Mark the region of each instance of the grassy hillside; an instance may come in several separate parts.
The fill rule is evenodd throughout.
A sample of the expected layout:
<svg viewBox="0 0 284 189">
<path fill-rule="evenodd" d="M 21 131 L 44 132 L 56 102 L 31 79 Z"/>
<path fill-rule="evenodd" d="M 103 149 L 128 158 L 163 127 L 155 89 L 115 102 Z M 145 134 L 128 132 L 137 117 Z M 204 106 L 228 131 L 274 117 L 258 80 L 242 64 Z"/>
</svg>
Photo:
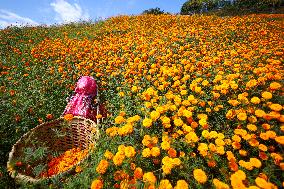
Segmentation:
<svg viewBox="0 0 284 189">
<path fill-rule="evenodd" d="M 0 188 L 12 188 L 17 187 L 28 188 L 100 188 L 103 184 L 103 188 L 187 188 L 245 188 L 280 188 L 283 184 L 284 155 L 283 150 L 284 139 L 283 90 L 283 64 L 284 42 L 283 37 L 284 15 L 260 14 L 231 17 L 203 16 L 176 16 L 168 15 L 154 16 L 150 15 L 114 17 L 102 22 L 70 24 L 61 26 L 41 27 L 8 28 L 0 31 L 1 106 L 0 135 L 0 165 Z M 39 124 L 59 117 L 66 106 L 65 98 L 73 91 L 76 82 L 81 75 L 90 75 L 96 78 L 99 85 L 101 99 L 106 105 L 108 116 L 100 125 L 101 136 L 96 148 L 89 158 L 76 169 L 78 173 L 55 179 L 34 185 L 21 184 L 16 186 L 13 180 L 8 176 L 6 164 L 12 145 L 25 133 Z"/>
</svg>

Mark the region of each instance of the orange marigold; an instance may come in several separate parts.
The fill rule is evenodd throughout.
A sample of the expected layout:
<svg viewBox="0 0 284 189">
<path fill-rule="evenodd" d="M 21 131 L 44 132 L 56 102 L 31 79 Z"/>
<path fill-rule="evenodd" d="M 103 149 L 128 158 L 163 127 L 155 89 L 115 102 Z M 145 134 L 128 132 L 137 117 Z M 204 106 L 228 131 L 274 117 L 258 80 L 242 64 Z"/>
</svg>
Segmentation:
<svg viewBox="0 0 284 189">
<path fill-rule="evenodd" d="M 103 159 L 104 160 L 101 160 L 96 169 L 96 170 L 98 173 L 103 174 L 106 172 L 109 165 L 108 161 Z"/>
<path fill-rule="evenodd" d="M 71 121 L 73 118 L 73 114 L 66 114 L 65 116 L 64 114 L 64 119 L 67 121 Z"/>
<path fill-rule="evenodd" d="M 276 82 L 272 82 L 270 85 L 270 89 L 274 90 L 278 90 L 277 89 L 281 88 L 281 84 L 280 84 Z"/>
<path fill-rule="evenodd" d="M 91 189 L 102 189 L 103 187 L 103 182 L 101 180 L 97 179 L 93 181 L 91 185 Z"/>
<path fill-rule="evenodd" d="M 175 188 L 176 189 L 188 189 L 189 188 L 188 183 L 184 180 L 178 180 L 176 185 Z"/>
</svg>

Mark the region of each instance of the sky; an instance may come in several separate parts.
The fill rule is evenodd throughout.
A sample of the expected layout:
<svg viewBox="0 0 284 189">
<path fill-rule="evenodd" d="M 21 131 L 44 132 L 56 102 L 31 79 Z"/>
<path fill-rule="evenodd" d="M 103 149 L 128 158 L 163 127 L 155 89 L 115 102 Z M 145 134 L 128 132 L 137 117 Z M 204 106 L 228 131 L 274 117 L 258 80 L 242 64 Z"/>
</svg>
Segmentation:
<svg viewBox="0 0 284 189">
<path fill-rule="evenodd" d="M 182 5 L 187 0 L 0 0 L 0 30 L 8 26 L 13 25 L 42 25 L 60 24 L 82 20 L 92 20 L 105 19 L 109 17 L 120 15 L 134 15 L 141 14 L 145 10 L 158 7 L 166 12 L 175 13 L 179 13 Z"/>
</svg>

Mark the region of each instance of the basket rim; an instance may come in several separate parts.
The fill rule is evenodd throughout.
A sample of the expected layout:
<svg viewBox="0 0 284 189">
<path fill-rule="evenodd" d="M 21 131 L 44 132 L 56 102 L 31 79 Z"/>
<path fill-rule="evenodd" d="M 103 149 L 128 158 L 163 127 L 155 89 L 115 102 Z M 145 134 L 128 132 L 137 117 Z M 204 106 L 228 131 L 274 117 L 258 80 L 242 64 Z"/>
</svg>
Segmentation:
<svg viewBox="0 0 284 189">
<path fill-rule="evenodd" d="M 20 137 L 17 141 L 12 147 L 11 151 L 9 153 L 7 164 L 7 168 L 9 175 L 13 178 L 17 180 L 35 183 L 38 182 L 51 179 L 56 177 L 60 175 L 63 175 L 69 172 L 76 166 L 80 164 L 84 161 L 89 157 L 90 153 L 89 154 L 90 149 L 88 149 L 88 153 L 81 161 L 76 164 L 75 163 L 72 167 L 65 171 L 51 176 L 49 177 L 36 178 L 26 175 L 20 173 L 15 170 L 11 167 L 11 163 L 13 156 L 15 152 L 15 146 L 22 142 L 23 138 L 30 134 L 39 128 L 47 124 L 49 124 L 57 121 L 64 120 L 64 117 L 62 116 L 58 118 L 47 122 L 42 123 L 31 129 Z M 96 134 L 95 134 L 98 138 L 99 134 L 99 130 L 97 127 L 98 123 L 97 125 L 94 121 L 84 117 L 78 116 L 74 116 L 71 121 L 74 119 L 90 122 L 90 126 L 93 128 L 96 128 Z"/>
</svg>

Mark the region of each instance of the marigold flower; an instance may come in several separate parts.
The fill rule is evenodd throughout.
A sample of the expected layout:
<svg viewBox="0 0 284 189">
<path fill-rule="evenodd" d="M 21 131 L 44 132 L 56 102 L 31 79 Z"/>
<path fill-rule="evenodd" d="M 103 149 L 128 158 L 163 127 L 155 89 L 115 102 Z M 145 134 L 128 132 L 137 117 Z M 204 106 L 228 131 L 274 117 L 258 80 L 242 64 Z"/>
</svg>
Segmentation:
<svg viewBox="0 0 284 189">
<path fill-rule="evenodd" d="M 158 147 L 153 147 L 151 150 L 151 155 L 154 157 L 158 157 L 160 154 L 160 148 Z"/>
<path fill-rule="evenodd" d="M 120 124 L 124 122 L 125 122 L 125 121 L 124 117 L 119 115 L 119 117 L 118 115 L 115 119 L 115 124 Z"/>
<path fill-rule="evenodd" d="M 268 150 L 267 146 L 263 145 L 265 144 L 261 144 L 257 147 L 262 151 L 267 151 Z"/>
<path fill-rule="evenodd" d="M 213 183 L 216 188 L 217 189 L 230 189 L 230 187 L 226 184 L 225 183 L 220 181 L 221 180 L 215 179 L 213 179 Z"/>
<path fill-rule="evenodd" d="M 163 141 L 161 144 L 161 148 L 164 150 L 168 150 L 170 147 L 170 143 L 166 141 Z"/>
<path fill-rule="evenodd" d="M 260 187 L 261 188 L 271 188 L 268 182 L 262 178 L 261 177 L 257 177 L 255 180 L 256 185 Z"/>
<path fill-rule="evenodd" d="M 146 118 L 142 121 L 144 122 L 142 123 L 144 127 L 148 128 L 152 126 L 152 119 Z"/>
<path fill-rule="evenodd" d="M 154 172 L 148 172 L 144 174 L 143 177 L 143 181 L 147 183 L 154 184 L 156 182 L 156 178 L 154 174 L 152 173 Z"/>
<path fill-rule="evenodd" d="M 262 97 L 267 100 L 271 99 L 272 97 L 272 93 L 266 91 L 262 93 Z"/>
<path fill-rule="evenodd" d="M 53 119 L 53 115 L 52 114 L 48 114 L 47 113 L 46 118 L 50 120 L 51 119 Z"/>
<path fill-rule="evenodd" d="M 160 117 L 160 113 L 156 111 L 152 111 L 150 115 L 151 119 L 155 121 L 156 120 Z"/>
<path fill-rule="evenodd" d="M 248 130 L 252 131 L 256 131 L 257 129 L 257 127 L 256 126 L 252 124 L 248 124 L 247 126 Z"/>
<path fill-rule="evenodd" d="M 207 177 L 205 173 L 202 169 L 195 169 L 193 172 L 194 177 L 196 181 L 202 184 L 206 182 L 207 181 Z"/>
<path fill-rule="evenodd" d="M 125 160 L 125 155 L 120 153 L 116 153 L 114 157 L 113 156 L 113 161 L 115 165 L 120 166 L 123 162 L 124 158 Z"/>
<path fill-rule="evenodd" d="M 137 167 L 134 171 L 134 178 L 139 179 L 141 179 L 143 175 L 143 170 L 139 167 Z"/>
<path fill-rule="evenodd" d="M 177 126 L 182 126 L 183 125 L 183 121 L 179 118 L 175 119 L 174 120 L 174 125 Z"/>
<path fill-rule="evenodd" d="M 260 168 L 262 164 L 260 160 L 256 158 L 250 158 L 250 162 L 254 167 L 259 168 Z"/>
<path fill-rule="evenodd" d="M 174 189 L 188 189 L 189 188 L 188 183 L 184 180 L 178 180 L 176 186 L 175 185 Z"/>
<path fill-rule="evenodd" d="M 157 189 L 172 189 L 173 188 L 169 180 L 165 179 L 164 179 L 160 181 L 159 188 Z"/>
<path fill-rule="evenodd" d="M 136 153 L 134 147 L 130 146 L 127 146 L 124 151 L 125 152 L 125 156 L 129 158 L 130 158 L 134 157 Z"/>
<path fill-rule="evenodd" d="M 282 110 L 282 106 L 279 104 L 272 104 L 269 106 L 271 110 L 276 111 L 281 111 Z"/>
<path fill-rule="evenodd" d="M 64 119 L 67 121 L 71 121 L 73 119 L 73 115 L 71 114 L 66 114 L 65 116 L 64 114 Z"/>
<path fill-rule="evenodd" d="M 101 174 L 104 174 L 106 172 L 109 165 L 108 161 L 106 160 L 101 160 L 96 169 L 97 172 Z"/>
<path fill-rule="evenodd" d="M 138 91 L 138 87 L 136 86 L 132 86 L 131 91 L 135 93 Z"/>
<path fill-rule="evenodd" d="M 254 97 L 251 99 L 251 103 L 255 104 L 259 104 L 260 103 L 260 99 L 258 97 Z"/>
<path fill-rule="evenodd" d="M 275 138 L 275 141 L 280 144 L 283 145 L 284 145 L 284 136 L 279 136 Z"/>
<path fill-rule="evenodd" d="M 238 115 L 237 113 L 237 117 L 240 121 L 244 121 L 248 118 L 247 117 L 246 113 L 239 113 Z"/>
<path fill-rule="evenodd" d="M 151 156 L 151 150 L 149 148 L 145 148 L 144 150 L 143 148 L 142 155 L 143 157 L 147 158 Z"/>
<path fill-rule="evenodd" d="M 256 111 L 255 109 L 255 115 L 258 117 L 262 117 L 267 114 L 262 110 L 257 109 Z"/>
<path fill-rule="evenodd" d="M 270 85 L 270 89 L 275 90 L 280 89 L 281 88 L 281 84 L 280 84 L 276 82 L 272 82 Z"/>
<path fill-rule="evenodd" d="M 168 153 L 168 155 L 172 158 L 176 157 L 177 153 L 175 149 L 171 148 L 169 148 Z"/>
<path fill-rule="evenodd" d="M 91 189 L 102 189 L 103 187 L 103 182 L 101 180 L 97 179 L 93 181 L 91 185 Z"/>
</svg>

